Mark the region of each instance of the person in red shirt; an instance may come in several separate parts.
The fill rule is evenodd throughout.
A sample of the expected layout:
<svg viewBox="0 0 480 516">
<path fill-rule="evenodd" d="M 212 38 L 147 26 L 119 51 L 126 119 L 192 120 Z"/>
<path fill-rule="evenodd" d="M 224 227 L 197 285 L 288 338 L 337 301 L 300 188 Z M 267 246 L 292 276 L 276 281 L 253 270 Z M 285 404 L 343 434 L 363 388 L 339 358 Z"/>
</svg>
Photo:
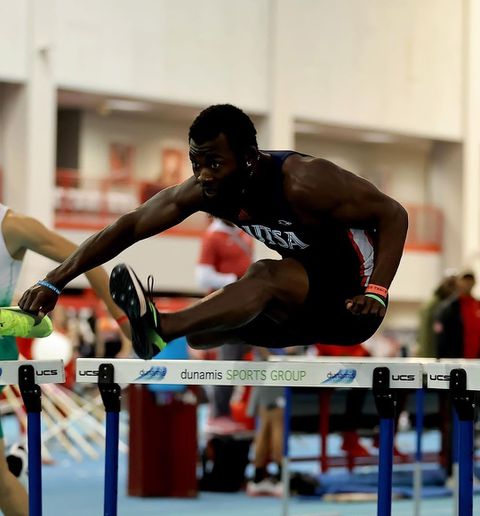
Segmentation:
<svg viewBox="0 0 480 516">
<path fill-rule="evenodd" d="M 252 262 L 253 256 L 253 239 L 240 229 L 229 222 L 221 219 L 213 219 L 202 240 L 201 251 L 196 271 L 197 283 L 208 292 L 222 288 L 243 276 Z"/>
<path fill-rule="evenodd" d="M 208 293 L 222 288 L 242 277 L 252 263 L 254 247 L 252 238 L 232 224 L 221 219 L 214 218 L 202 240 L 200 255 L 196 269 L 196 277 L 198 285 Z M 206 429 L 207 433 L 226 434 L 245 429 L 243 425 L 233 420 L 231 412 L 230 403 L 233 391 L 233 386 L 212 386 L 211 410 Z M 221 360 L 242 360 L 249 347 L 243 344 L 232 344 L 217 348 L 217 358 Z"/>
<path fill-rule="evenodd" d="M 475 278 L 473 274 L 465 274 L 460 278 L 458 287 L 459 293 L 460 311 L 461 319 L 463 323 L 463 358 L 470 359 L 475 359 L 480 358 L 480 301 L 473 297 L 472 292 L 475 282 Z"/>
<path fill-rule="evenodd" d="M 475 276 L 471 271 L 467 271 L 460 275 L 457 281 L 457 293 L 445 301 L 439 309 L 434 327 L 437 336 L 438 352 L 438 358 L 480 358 L 480 301 L 473 297 L 472 292 L 475 285 Z"/>
<path fill-rule="evenodd" d="M 366 396 L 365 389 L 350 389 L 347 395 L 345 414 L 345 427 L 342 433 L 343 439 L 341 449 L 353 457 L 366 457 L 371 455 L 369 451 L 361 444 L 358 434 L 356 430 L 359 418 L 361 414 Z M 318 344 L 315 346 L 317 355 L 324 356 L 334 356 L 343 357 L 348 356 L 363 357 L 370 356 L 368 350 L 361 344 L 354 345 L 349 347 L 324 344 Z"/>
<path fill-rule="evenodd" d="M 433 330 L 436 337 L 436 348 L 438 352 L 438 358 L 480 358 L 480 301 L 473 297 L 472 292 L 475 285 L 475 277 L 472 271 L 465 271 L 457 277 L 456 293 L 445 300 L 440 306 L 433 325 Z M 448 398 L 442 397 L 440 407 L 442 427 L 442 448 L 448 476 L 452 476 L 452 465 L 451 434 L 452 430 L 451 419 L 451 408 Z"/>
</svg>

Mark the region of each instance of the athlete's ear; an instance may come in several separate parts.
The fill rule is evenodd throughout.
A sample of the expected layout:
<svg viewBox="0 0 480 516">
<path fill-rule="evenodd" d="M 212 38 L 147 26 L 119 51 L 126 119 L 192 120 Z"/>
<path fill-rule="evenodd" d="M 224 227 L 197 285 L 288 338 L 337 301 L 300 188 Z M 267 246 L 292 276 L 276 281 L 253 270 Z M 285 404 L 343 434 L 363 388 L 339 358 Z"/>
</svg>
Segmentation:
<svg viewBox="0 0 480 516">
<path fill-rule="evenodd" d="M 250 146 L 247 150 L 244 155 L 244 161 L 245 165 L 248 169 L 252 168 L 259 157 L 258 149 L 254 146 Z"/>
</svg>

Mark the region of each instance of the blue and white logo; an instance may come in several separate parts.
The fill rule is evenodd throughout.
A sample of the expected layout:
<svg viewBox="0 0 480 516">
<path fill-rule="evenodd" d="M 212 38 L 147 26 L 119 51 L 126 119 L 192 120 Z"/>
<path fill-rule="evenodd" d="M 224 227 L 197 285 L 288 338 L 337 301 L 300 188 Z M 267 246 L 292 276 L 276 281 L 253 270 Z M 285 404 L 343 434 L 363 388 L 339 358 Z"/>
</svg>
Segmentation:
<svg viewBox="0 0 480 516">
<path fill-rule="evenodd" d="M 153 380 L 160 381 L 164 379 L 166 375 L 167 371 L 167 367 L 163 366 L 153 366 L 146 370 L 141 370 L 139 376 L 134 381 L 142 380 L 153 381 Z"/>
<path fill-rule="evenodd" d="M 331 373 L 331 372 L 327 374 L 327 379 L 322 382 L 322 384 L 351 384 L 354 380 L 356 378 L 357 372 L 355 369 L 340 369 L 335 373 Z"/>
<path fill-rule="evenodd" d="M 1 368 L 0 368 L 0 375 L 1 377 L 3 373 L 3 369 Z"/>
</svg>

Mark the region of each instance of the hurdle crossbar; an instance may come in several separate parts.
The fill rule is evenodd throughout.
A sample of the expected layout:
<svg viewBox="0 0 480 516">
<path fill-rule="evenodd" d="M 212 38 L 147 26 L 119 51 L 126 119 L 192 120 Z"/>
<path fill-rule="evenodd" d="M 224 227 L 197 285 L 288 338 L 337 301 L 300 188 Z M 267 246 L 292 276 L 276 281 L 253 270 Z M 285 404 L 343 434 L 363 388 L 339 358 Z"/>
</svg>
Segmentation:
<svg viewBox="0 0 480 516">
<path fill-rule="evenodd" d="M 458 461 L 458 466 L 454 470 L 455 489 L 454 493 L 458 503 L 455 513 L 465 516 L 471 516 L 473 512 L 473 473 L 475 402 L 474 391 L 480 391 L 480 361 L 464 359 L 445 359 L 433 364 L 425 364 L 425 372 L 427 388 L 434 389 L 450 390 L 455 411 L 454 420 L 453 444 L 454 454 Z"/>
<path fill-rule="evenodd" d="M 287 394 L 291 387 L 358 388 L 373 389 L 380 418 L 379 493 L 377 516 L 391 516 L 391 496 L 394 400 L 394 389 L 420 389 L 423 384 L 423 365 L 417 362 L 345 361 L 340 360 L 325 362 L 315 361 L 267 362 L 180 360 L 96 359 L 77 359 L 77 381 L 84 383 L 98 383 L 108 415 L 116 415 L 105 396 L 106 391 L 113 395 L 119 384 L 209 385 L 279 386 L 287 388 Z M 107 419 L 107 444 L 112 452 L 106 456 L 105 475 L 105 495 L 104 500 L 105 514 L 116 516 L 117 458 L 115 451 L 118 440 L 118 416 L 115 421 Z M 288 500 L 285 495 L 283 509 L 284 516 L 288 511 Z M 285 444 L 284 450 L 286 456 L 289 448 Z M 290 420 L 286 409 L 286 423 Z M 289 430 L 287 424 L 285 430 L 286 436 Z"/>
<path fill-rule="evenodd" d="M 101 364 L 113 364 L 116 383 L 141 384 L 206 385 L 234 385 L 300 387 L 372 388 L 373 371 L 379 366 L 380 362 L 361 363 L 353 361 L 338 361 L 325 363 L 308 361 L 276 362 L 220 361 L 188 360 L 153 360 L 147 361 L 135 359 L 77 359 L 76 380 L 83 383 L 96 383 L 98 379 L 98 370 Z M 418 363 L 388 362 L 390 373 L 390 389 L 414 389 L 422 387 L 422 365 Z"/>
<path fill-rule="evenodd" d="M 42 516 L 42 486 L 41 463 L 41 391 L 38 384 L 61 383 L 65 381 L 64 367 L 62 360 L 13 360 L 11 361 L 0 361 L 0 385 L 14 385 L 18 384 L 27 413 L 28 459 L 29 512 L 30 516 Z"/>
<path fill-rule="evenodd" d="M 0 361 L 0 385 L 14 385 L 19 383 L 19 367 L 29 365 L 33 367 L 35 374 L 35 383 L 39 384 L 58 383 L 64 383 L 65 381 L 64 365 L 62 360 L 14 360 L 10 361 Z"/>
</svg>

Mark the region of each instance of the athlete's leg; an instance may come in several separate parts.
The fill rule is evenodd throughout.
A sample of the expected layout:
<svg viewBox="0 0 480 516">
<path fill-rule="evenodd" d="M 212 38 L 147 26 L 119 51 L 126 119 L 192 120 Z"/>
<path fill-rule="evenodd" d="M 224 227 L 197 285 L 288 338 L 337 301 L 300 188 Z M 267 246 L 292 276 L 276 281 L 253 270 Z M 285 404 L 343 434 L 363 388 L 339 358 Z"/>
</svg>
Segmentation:
<svg viewBox="0 0 480 516">
<path fill-rule="evenodd" d="M 190 336 L 199 333 L 217 331 L 222 332 L 246 325 L 262 313 L 270 313 L 273 318 L 284 319 L 304 302 L 308 292 L 308 278 L 302 265 L 297 261 L 289 259 L 281 260 L 262 260 L 253 264 L 241 279 L 211 294 L 187 309 L 170 313 L 162 313 L 160 317 L 160 325 L 162 336 L 168 340 L 184 335 Z"/>
<path fill-rule="evenodd" d="M 28 498 L 26 489 L 21 483 L 9 470 L 5 455 L 4 439 L 0 439 L 0 510 L 7 516 L 28 516 Z"/>
<path fill-rule="evenodd" d="M 158 313 L 154 305 L 149 299 L 135 273 L 127 266 L 123 264 L 116 267 L 111 273 L 110 288 L 114 301 L 127 313 L 132 329 L 132 344 L 139 357 L 149 359 L 163 349 L 167 342 L 181 336 L 188 336 L 189 342 L 196 341 L 193 347 L 202 349 L 217 346 L 226 342 L 239 343 L 252 343 L 240 336 L 234 330 L 248 327 L 261 314 L 278 321 L 286 320 L 304 301 L 308 293 L 309 283 L 305 269 L 300 263 L 292 259 L 262 260 L 253 264 L 240 280 L 208 296 L 187 309 L 171 313 Z"/>
</svg>

